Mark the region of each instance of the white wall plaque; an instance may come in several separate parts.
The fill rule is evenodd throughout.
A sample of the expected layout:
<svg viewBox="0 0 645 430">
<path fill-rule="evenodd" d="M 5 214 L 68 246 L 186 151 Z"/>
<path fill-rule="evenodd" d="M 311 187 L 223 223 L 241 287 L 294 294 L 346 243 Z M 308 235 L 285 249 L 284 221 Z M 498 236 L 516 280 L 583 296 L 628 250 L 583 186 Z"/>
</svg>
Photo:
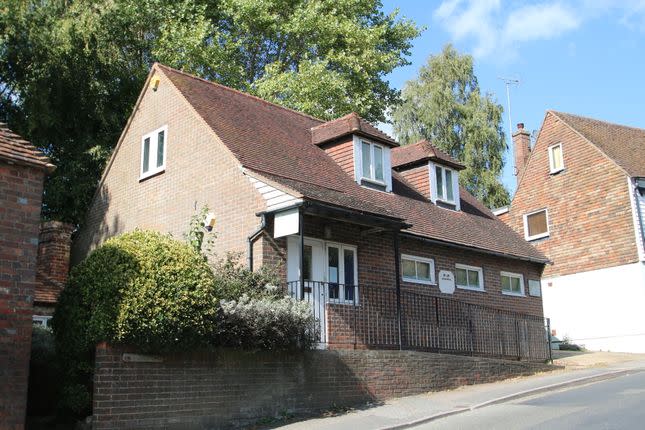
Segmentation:
<svg viewBox="0 0 645 430">
<path fill-rule="evenodd" d="M 274 238 L 277 238 L 294 234 L 297 234 L 299 231 L 299 212 L 298 208 L 295 208 L 275 213 L 274 224 Z"/>
<path fill-rule="evenodd" d="M 439 281 L 439 288 L 442 293 L 453 294 L 455 290 L 455 285 L 454 274 L 450 271 L 445 270 L 441 270 L 438 277 Z"/>
</svg>

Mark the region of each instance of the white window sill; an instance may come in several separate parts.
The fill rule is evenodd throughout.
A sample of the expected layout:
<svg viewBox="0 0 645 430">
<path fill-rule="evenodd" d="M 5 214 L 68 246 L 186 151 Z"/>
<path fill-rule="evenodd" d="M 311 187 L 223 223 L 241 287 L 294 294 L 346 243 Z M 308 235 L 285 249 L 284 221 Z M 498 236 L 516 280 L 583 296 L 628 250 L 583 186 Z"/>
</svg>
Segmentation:
<svg viewBox="0 0 645 430">
<path fill-rule="evenodd" d="M 145 174 L 140 175 L 139 180 L 140 181 L 151 177 L 159 174 L 165 172 L 165 166 L 162 166 L 161 168 L 153 170 L 153 171 L 146 172 Z"/>
<path fill-rule="evenodd" d="M 481 292 L 485 292 L 485 289 L 483 288 L 477 288 L 473 287 L 456 285 L 457 288 L 460 289 L 471 291 Z"/>
<path fill-rule="evenodd" d="M 437 285 L 436 282 L 432 281 L 419 280 L 417 279 L 407 278 L 403 277 L 402 280 L 405 282 L 421 284 L 426 285 L 432 285 L 436 286 Z"/>
<path fill-rule="evenodd" d="M 504 295 L 518 297 L 526 297 L 524 293 L 519 293 L 507 291 L 502 291 L 503 296 Z"/>
<path fill-rule="evenodd" d="M 550 175 L 554 175 L 560 172 L 564 171 L 564 168 L 559 168 L 561 169 L 554 170 L 550 170 Z"/>
<path fill-rule="evenodd" d="M 544 233 L 532 236 L 525 236 L 525 240 L 530 241 L 536 240 L 548 237 L 550 236 L 550 232 L 545 232 L 547 233 Z"/>
<path fill-rule="evenodd" d="M 361 177 L 361 181 L 365 181 L 370 183 L 382 186 L 386 186 L 387 185 L 385 181 L 382 181 L 369 178 L 365 177 Z"/>
</svg>

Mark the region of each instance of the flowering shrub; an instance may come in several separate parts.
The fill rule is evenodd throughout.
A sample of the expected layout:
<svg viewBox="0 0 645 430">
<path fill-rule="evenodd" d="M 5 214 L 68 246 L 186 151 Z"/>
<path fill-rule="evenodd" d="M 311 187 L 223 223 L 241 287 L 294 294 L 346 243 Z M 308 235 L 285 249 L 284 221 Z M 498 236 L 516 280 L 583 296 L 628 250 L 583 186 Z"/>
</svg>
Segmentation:
<svg viewBox="0 0 645 430">
<path fill-rule="evenodd" d="M 256 298 L 252 298 L 245 294 L 237 300 L 222 301 L 220 305 L 221 309 L 221 317 L 219 325 L 219 340 L 222 345 L 228 346 L 249 347 L 266 349 L 303 348 L 311 348 L 317 339 L 315 321 L 309 304 L 289 297 L 276 298 L 271 296 Z"/>
</svg>

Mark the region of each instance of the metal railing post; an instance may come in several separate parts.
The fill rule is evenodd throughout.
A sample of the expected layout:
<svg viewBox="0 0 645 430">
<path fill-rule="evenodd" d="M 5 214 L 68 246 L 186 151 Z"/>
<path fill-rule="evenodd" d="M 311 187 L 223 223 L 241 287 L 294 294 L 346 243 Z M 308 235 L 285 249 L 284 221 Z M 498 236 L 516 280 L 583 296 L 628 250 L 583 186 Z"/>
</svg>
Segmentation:
<svg viewBox="0 0 645 430">
<path fill-rule="evenodd" d="M 396 288 L 397 316 L 398 324 L 398 337 L 399 349 L 402 350 L 403 349 L 402 336 L 402 326 L 401 303 L 400 266 L 399 232 L 395 230 L 394 235 L 394 242 L 395 272 L 396 282 L 395 280 Z"/>
<path fill-rule="evenodd" d="M 553 364 L 552 349 L 551 344 L 552 342 L 550 324 L 550 318 L 546 318 L 547 332 L 547 339 L 548 345 L 547 343 L 550 364 Z"/>
<path fill-rule="evenodd" d="M 469 329 L 470 335 L 471 356 L 474 355 L 474 348 L 475 350 L 474 341 L 474 331 L 472 319 L 472 306 L 473 305 L 469 304 L 468 305 Z"/>
</svg>

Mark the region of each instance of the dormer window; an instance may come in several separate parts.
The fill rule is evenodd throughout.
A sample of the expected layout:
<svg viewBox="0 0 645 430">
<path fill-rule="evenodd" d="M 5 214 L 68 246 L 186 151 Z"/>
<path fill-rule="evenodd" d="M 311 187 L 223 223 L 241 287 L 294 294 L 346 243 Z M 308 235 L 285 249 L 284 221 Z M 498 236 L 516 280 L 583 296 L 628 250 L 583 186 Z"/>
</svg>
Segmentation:
<svg viewBox="0 0 645 430">
<path fill-rule="evenodd" d="M 437 199 L 445 202 L 454 204 L 453 179 L 453 171 L 444 167 L 437 165 L 435 167 L 436 176 Z"/>
<path fill-rule="evenodd" d="M 382 146 L 375 144 L 361 141 L 362 147 L 362 179 L 379 183 L 385 185 L 384 180 L 384 151 Z"/>
<path fill-rule="evenodd" d="M 164 126 L 156 130 L 143 136 L 141 145 L 141 164 L 140 179 L 146 178 L 161 172 L 165 170 L 166 149 L 167 131 L 168 126 Z"/>
<path fill-rule="evenodd" d="M 459 200 L 458 172 L 445 166 L 431 162 L 429 163 L 431 188 L 431 200 L 436 204 L 446 207 L 458 210 L 460 209 Z"/>
<path fill-rule="evenodd" d="M 354 136 L 354 153 L 356 180 L 359 184 L 366 187 L 388 192 L 392 190 L 391 174 L 390 147 L 367 140 L 361 137 Z"/>
</svg>

